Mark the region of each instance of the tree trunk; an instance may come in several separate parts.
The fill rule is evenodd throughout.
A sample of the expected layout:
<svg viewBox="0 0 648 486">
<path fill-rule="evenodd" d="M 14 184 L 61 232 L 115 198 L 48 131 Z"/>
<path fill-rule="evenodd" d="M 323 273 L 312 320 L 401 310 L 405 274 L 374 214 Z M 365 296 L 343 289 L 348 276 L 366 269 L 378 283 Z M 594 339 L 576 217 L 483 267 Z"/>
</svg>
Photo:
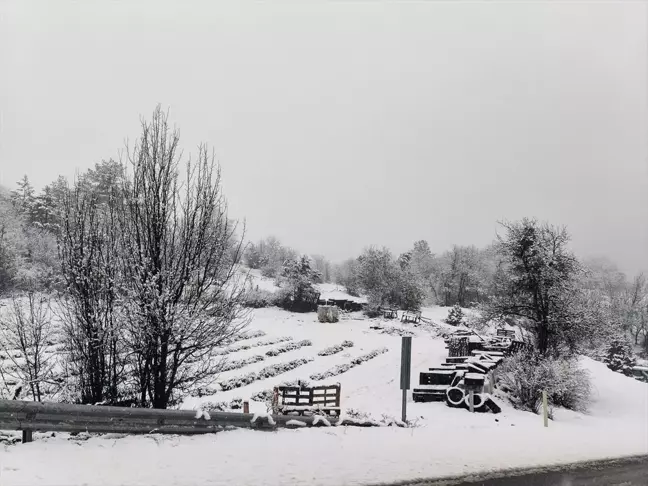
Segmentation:
<svg viewBox="0 0 648 486">
<path fill-rule="evenodd" d="M 538 333 L 538 349 L 541 354 L 546 354 L 548 347 L 548 324 L 545 320 L 539 324 Z"/>
</svg>

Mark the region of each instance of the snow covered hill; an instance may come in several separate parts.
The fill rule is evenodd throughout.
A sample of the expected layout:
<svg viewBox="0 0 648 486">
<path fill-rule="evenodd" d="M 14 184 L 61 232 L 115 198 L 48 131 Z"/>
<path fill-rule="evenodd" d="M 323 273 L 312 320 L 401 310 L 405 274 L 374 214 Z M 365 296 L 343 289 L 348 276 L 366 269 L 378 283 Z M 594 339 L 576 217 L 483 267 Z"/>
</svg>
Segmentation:
<svg viewBox="0 0 648 486">
<path fill-rule="evenodd" d="M 37 434 L 35 443 L 5 447 L 0 456 L 1 485 L 65 484 L 122 485 L 289 485 L 300 484 L 317 485 L 364 484 L 459 474 L 485 470 L 567 462 L 648 452 L 648 385 L 609 371 L 605 365 L 583 358 L 583 364 L 591 373 L 595 391 L 589 414 L 557 410 L 549 428 L 543 428 L 542 418 L 531 413 L 518 411 L 500 400 L 504 411 L 500 414 L 471 414 L 464 410 L 451 409 L 442 403 L 408 403 L 408 417 L 415 427 L 341 428 L 286 430 L 270 433 L 240 430 L 199 437 L 161 436 L 130 437 L 110 435 L 96 436 L 83 440 L 65 435 Z M 341 383 L 343 410 L 353 409 L 376 418 L 400 416 L 401 393 L 399 387 L 401 332 L 413 333 L 412 384 L 418 383 L 418 373 L 442 362 L 448 353 L 438 335 L 448 308 L 425 308 L 422 313 L 438 326 L 401 325 L 398 321 L 368 320 L 359 313 L 345 314 L 339 323 L 318 323 L 315 313 L 296 314 L 273 308 L 255 310 L 249 332 L 258 331 L 259 336 L 236 343 L 224 357 L 230 369 L 222 373 L 217 385 L 198 396 L 186 397 L 181 407 L 191 409 L 240 398 L 248 400 L 282 382 L 300 379 L 322 384 Z M 337 376 L 319 380 L 316 376 L 373 350 L 387 350 Z M 264 379 L 261 369 L 296 362 L 295 368 Z M 347 340 L 354 344 L 338 353 L 320 357 L 319 351 Z M 266 404 L 261 400 L 251 400 L 251 412 L 266 412 Z M 336 286 L 324 286 L 321 291 L 347 296 Z M 245 385 L 222 390 L 240 383 L 246 375 L 257 379 Z M 257 279 L 267 290 L 272 282 Z M 378 324 L 392 333 L 371 328 Z M 308 339 L 310 344 L 291 345 Z"/>
</svg>

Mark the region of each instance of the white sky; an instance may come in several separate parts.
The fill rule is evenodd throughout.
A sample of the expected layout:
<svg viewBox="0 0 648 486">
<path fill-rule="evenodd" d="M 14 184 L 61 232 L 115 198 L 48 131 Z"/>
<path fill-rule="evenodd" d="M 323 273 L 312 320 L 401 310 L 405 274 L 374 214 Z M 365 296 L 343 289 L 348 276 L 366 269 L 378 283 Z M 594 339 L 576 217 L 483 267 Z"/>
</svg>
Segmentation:
<svg viewBox="0 0 648 486">
<path fill-rule="evenodd" d="M 581 256 L 608 255 L 629 273 L 648 268 L 648 188 L 647 3 L 639 1 L 581 2 L 300 1 L 290 2 L 53 1 L 2 0 L 0 6 L 0 183 L 11 187 L 25 172 L 38 188 L 62 174 L 70 176 L 102 159 L 117 158 L 126 138 L 136 139 L 140 114 L 148 117 L 158 102 L 167 108 L 181 132 L 185 153 L 194 152 L 199 141 L 207 141 L 219 157 L 232 216 L 247 219 L 250 238 L 274 235 L 303 252 L 324 254 L 335 260 L 353 256 L 370 244 L 387 245 L 398 253 L 423 237 L 437 253 L 456 243 L 483 245 L 493 240 L 497 220 L 533 216 L 570 227 L 574 248 Z"/>
</svg>

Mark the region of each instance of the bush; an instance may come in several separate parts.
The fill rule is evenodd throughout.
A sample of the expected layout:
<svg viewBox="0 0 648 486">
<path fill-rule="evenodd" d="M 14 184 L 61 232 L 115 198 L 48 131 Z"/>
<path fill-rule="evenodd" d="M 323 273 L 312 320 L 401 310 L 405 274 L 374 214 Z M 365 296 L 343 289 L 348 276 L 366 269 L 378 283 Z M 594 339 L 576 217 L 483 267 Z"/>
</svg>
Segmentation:
<svg viewBox="0 0 648 486">
<path fill-rule="evenodd" d="M 633 355 L 632 347 L 628 342 L 621 340 L 614 340 L 609 346 L 604 361 L 612 371 L 623 373 L 628 376 L 632 376 L 632 369 L 636 364 L 636 359 Z"/>
<path fill-rule="evenodd" d="M 315 373 L 309 377 L 313 380 L 320 381 L 344 373 L 350 369 L 374 358 L 384 353 L 388 352 L 388 348 L 385 347 L 373 350 L 367 354 L 352 358 L 350 362 L 338 365 L 322 373 Z"/>
<path fill-rule="evenodd" d="M 353 347 L 354 343 L 348 340 L 344 340 L 340 345 L 334 345 L 326 348 L 317 353 L 320 356 L 327 356 L 335 354 L 342 352 L 346 348 Z"/>
<path fill-rule="evenodd" d="M 509 394 L 516 408 L 536 412 L 540 410 L 542 390 L 547 392 L 549 402 L 554 406 L 559 406 L 576 411 L 586 411 L 591 391 L 591 386 L 588 372 L 580 367 L 576 358 L 556 358 L 549 356 L 544 356 L 533 352 L 519 353 L 504 360 L 500 369 L 498 382 L 502 390 Z"/>
<path fill-rule="evenodd" d="M 261 268 L 261 275 L 267 278 L 276 278 L 279 273 L 279 267 L 273 264 L 269 264 L 262 267 Z"/>
<path fill-rule="evenodd" d="M 335 323 L 339 321 L 339 310 L 337 306 L 318 306 L 318 321 L 321 323 Z"/>
<path fill-rule="evenodd" d="M 312 346 L 312 342 L 309 340 L 303 340 L 298 342 L 289 342 L 280 346 L 276 348 L 271 349 L 266 352 L 266 356 L 274 357 L 275 356 L 307 346 Z"/>
<path fill-rule="evenodd" d="M 448 316 L 445 320 L 446 323 L 450 325 L 457 326 L 463 324 L 464 320 L 464 315 L 462 310 L 460 306 L 457 304 L 451 308 L 449 312 Z"/>
<path fill-rule="evenodd" d="M 251 308 L 260 308 L 269 307 L 275 304 L 276 297 L 273 292 L 268 291 L 264 290 L 252 289 L 245 294 L 243 298 L 243 306 Z"/>
<path fill-rule="evenodd" d="M 375 298 L 370 296 L 367 303 L 364 308 L 364 313 L 367 317 L 372 318 L 378 317 L 381 315 L 380 308 L 380 301 Z"/>
</svg>

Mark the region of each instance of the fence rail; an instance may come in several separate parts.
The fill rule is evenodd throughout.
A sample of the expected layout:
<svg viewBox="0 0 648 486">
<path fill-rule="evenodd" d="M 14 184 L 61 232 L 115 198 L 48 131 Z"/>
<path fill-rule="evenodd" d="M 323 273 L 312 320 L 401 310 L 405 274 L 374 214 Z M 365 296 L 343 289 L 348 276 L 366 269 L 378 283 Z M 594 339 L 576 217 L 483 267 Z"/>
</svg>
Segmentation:
<svg viewBox="0 0 648 486">
<path fill-rule="evenodd" d="M 247 428 L 271 430 L 282 427 L 293 428 L 338 425 L 368 425 L 347 419 L 333 420 L 315 415 L 296 418 L 291 416 L 226 412 L 200 412 L 185 410 L 166 410 L 52 403 L 0 400 L 0 430 L 23 430 L 23 441 L 30 441 L 32 431 L 53 432 L 52 431 L 143 434 L 151 433 L 170 434 L 200 434 L 217 432 L 231 428 Z"/>
</svg>

